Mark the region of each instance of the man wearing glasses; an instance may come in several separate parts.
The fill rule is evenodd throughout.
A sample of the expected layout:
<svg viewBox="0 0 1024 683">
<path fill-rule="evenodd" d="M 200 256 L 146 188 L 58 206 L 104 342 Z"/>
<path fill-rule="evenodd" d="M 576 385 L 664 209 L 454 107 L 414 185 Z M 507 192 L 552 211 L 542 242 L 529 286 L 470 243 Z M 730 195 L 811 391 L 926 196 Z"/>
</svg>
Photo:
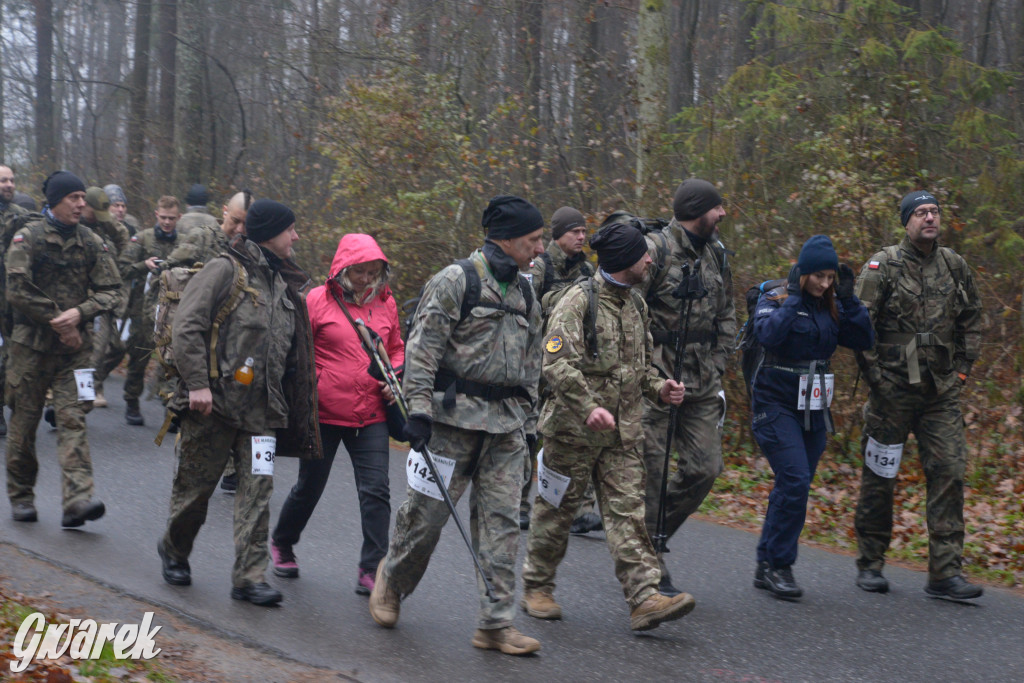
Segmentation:
<svg viewBox="0 0 1024 683">
<path fill-rule="evenodd" d="M 964 541 L 963 486 L 967 449 L 959 394 L 979 353 L 982 311 L 979 294 L 966 261 L 951 249 L 939 245 L 940 208 L 934 195 L 920 190 L 907 194 L 899 204 L 906 236 L 899 245 L 887 247 L 872 256 L 859 274 L 855 292 L 869 310 L 877 337 L 873 350 L 857 353 L 857 360 L 870 388 L 862 438 L 863 472 L 854 525 L 858 541 L 857 584 L 864 591 L 886 593 L 890 582 L 881 574 L 892 533 L 893 494 L 904 445 L 910 431 L 914 431 L 927 485 L 927 520 L 929 539 L 929 576 L 925 590 L 929 595 L 963 600 L 980 597 L 983 588 L 966 581 L 960 572 Z"/>
</svg>

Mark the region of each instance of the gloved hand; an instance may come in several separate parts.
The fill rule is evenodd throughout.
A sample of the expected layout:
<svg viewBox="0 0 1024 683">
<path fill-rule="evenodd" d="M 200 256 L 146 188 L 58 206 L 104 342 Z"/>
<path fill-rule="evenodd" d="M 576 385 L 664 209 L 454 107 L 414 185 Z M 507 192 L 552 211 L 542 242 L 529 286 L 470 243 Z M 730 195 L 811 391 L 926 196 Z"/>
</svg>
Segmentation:
<svg viewBox="0 0 1024 683">
<path fill-rule="evenodd" d="M 852 299 L 854 295 L 855 275 L 851 267 L 846 264 L 840 264 L 838 268 L 836 286 L 835 290 L 837 298 L 841 301 Z"/>
<path fill-rule="evenodd" d="M 802 292 L 800 282 L 801 273 L 798 265 L 793 265 L 788 276 L 787 292 L 789 296 L 801 296 Z"/>
<path fill-rule="evenodd" d="M 374 379 L 378 381 L 385 381 L 385 378 L 375 360 L 371 357 L 368 369 L 368 374 Z M 393 369 L 396 378 L 401 382 L 404 366 L 401 366 Z"/>
<path fill-rule="evenodd" d="M 422 453 L 430 439 L 432 432 L 432 418 L 426 414 L 418 413 L 413 413 L 408 416 L 404 429 L 404 435 L 414 450 Z"/>
<path fill-rule="evenodd" d="M 535 456 L 537 452 L 538 440 L 538 436 L 535 434 L 531 434 L 527 433 L 525 437 L 529 451 L 531 456 Z"/>
</svg>

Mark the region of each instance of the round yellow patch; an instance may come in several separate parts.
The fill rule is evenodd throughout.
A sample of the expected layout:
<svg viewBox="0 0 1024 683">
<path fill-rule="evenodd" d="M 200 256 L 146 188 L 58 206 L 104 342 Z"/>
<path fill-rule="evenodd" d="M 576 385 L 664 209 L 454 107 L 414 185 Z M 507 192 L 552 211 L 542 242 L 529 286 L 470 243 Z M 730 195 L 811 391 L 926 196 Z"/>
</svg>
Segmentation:
<svg viewBox="0 0 1024 683">
<path fill-rule="evenodd" d="M 562 338 L 558 335 L 553 335 L 546 343 L 545 347 L 548 352 L 554 353 L 560 350 L 563 346 L 563 342 Z"/>
</svg>

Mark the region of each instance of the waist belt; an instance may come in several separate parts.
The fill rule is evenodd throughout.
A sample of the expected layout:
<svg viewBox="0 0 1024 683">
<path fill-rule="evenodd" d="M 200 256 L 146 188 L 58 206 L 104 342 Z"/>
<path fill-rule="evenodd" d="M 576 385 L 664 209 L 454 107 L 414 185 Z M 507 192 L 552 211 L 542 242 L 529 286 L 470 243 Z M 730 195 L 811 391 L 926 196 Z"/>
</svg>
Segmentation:
<svg viewBox="0 0 1024 683">
<path fill-rule="evenodd" d="M 654 345 L 658 345 L 669 344 L 674 345 L 679 335 L 677 331 L 661 330 L 651 330 Z M 698 332 L 685 335 L 686 345 L 702 343 L 708 343 L 713 344 L 717 342 L 717 334 L 712 332 Z"/>
<path fill-rule="evenodd" d="M 444 393 L 442 405 L 448 411 L 455 407 L 457 392 L 468 396 L 482 398 L 488 401 L 499 401 L 516 397 L 530 401 L 529 393 L 521 386 L 496 385 L 482 383 L 462 378 L 449 371 L 441 369 L 436 373 L 433 390 Z"/>
<path fill-rule="evenodd" d="M 909 384 L 916 384 L 921 382 L 918 348 L 926 346 L 935 346 L 948 347 L 953 344 L 953 335 L 951 331 L 942 334 L 933 332 L 909 333 L 885 332 L 879 335 L 878 344 L 890 344 L 904 347 L 907 364 L 908 380 Z"/>
<path fill-rule="evenodd" d="M 776 369 L 801 375 L 807 374 L 808 378 L 807 386 L 808 395 L 813 386 L 814 375 L 818 376 L 822 392 L 826 392 L 826 386 L 825 374 L 830 372 L 830 359 L 816 360 L 795 360 L 781 358 L 767 351 L 761 367 Z M 810 431 L 810 394 L 805 397 L 804 420 L 804 431 Z M 823 412 L 826 431 L 830 433 L 834 432 L 834 427 L 831 421 L 827 400 Z"/>
</svg>

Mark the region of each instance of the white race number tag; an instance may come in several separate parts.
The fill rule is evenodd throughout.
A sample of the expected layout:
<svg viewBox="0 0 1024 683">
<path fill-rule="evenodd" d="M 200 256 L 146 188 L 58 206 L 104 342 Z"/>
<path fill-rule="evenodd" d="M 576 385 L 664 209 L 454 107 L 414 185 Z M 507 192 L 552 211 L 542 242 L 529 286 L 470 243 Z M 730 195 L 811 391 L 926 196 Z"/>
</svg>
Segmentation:
<svg viewBox="0 0 1024 683">
<path fill-rule="evenodd" d="M 812 386 L 810 392 L 810 410 L 819 410 L 831 405 L 834 389 L 834 373 L 825 374 L 825 382 L 824 397 L 821 385 L 821 376 L 817 374 L 814 377 Z M 808 375 L 800 375 L 799 392 L 797 410 L 805 410 L 805 403 L 808 392 Z"/>
<path fill-rule="evenodd" d="M 416 450 L 409 450 L 407 462 L 407 480 L 409 487 L 423 494 L 438 500 L 444 499 L 435 479 L 431 474 L 424 456 Z M 450 484 L 455 465 L 454 459 L 432 454 L 432 459 L 446 489 Z"/>
<path fill-rule="evenodd" d="M 74 374 L 79 401 L 92 401 L 96 398 L 93 382 L 93 378 L 94 368 L 86 368 L 84 369 L 74 369 Z"/>
<path fill-rule="evenodd" d="M 251 473 L 254 475 L 273 475 L 274 471 L 274 464 L 276 449 L 276 437 L 268 436 L 252 436 L 252 468 Z"/>
<path fill-rule="evenodd" d="M 897 475 L 901 460 L 904 444 L 884 445 L 869 436 L 864 456 L 865 464 L 877 475 L 884 478 L 893 478 Z"/>
<path fill-rule="evenodd" d="M 537 462 L 538 494 L 554 507 L 558 508 L 571 481 L 568 477 L 546 468 L 543 459 L 543 448 L 538 453 Z"/>
</svg>

